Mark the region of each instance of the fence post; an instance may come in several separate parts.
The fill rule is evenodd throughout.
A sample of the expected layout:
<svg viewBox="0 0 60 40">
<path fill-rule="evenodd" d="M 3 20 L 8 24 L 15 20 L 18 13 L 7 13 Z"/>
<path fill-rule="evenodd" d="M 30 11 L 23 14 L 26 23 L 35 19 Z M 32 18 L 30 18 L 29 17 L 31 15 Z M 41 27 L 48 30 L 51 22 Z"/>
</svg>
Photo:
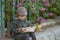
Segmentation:
<svg viewBox="0 0 60 40">
<path fill-rule="evenodd" d="M 16 0 L 13 0 L 13 9 L 12 7 L 13 18 L 15 17 L 16 7 Z"/>
<path fill-rule="evenodd" d="M 3 36 L 4 29 L 3 28 L 4 23 L 3 22 L 3 17 L 2 6 L 2 0 L 0 0 L 0 38 L 4 37 Z"/>
</svg>

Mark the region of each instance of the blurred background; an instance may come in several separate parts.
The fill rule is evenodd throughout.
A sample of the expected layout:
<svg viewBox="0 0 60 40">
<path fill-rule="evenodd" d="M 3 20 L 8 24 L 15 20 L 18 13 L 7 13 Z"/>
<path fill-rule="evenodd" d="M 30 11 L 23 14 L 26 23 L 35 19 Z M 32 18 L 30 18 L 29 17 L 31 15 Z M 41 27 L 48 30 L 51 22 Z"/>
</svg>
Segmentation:
<svg viewBox="0 0 60 40">
<path fill-rule="evenodd" d="M 0 30 L 0 33 L 2 37 L 2 33 L 4 33 L 4 30 L 9 27 L 10 22 L 17 16 L 15 14 L 16 13 L 16 10 L 18 7 L 24 6 L 25 8 L 27 8 L 27 12 L 28 12 L 27 19 L 28 21 L 31 21 L 32 23 L 34 23 L 34 24 L 36 23 L 36 24 L 40 24 L 43 23 L 44 26 L 42 27 L 45 28 L 45 23 L 47 26 L 46 28 L 49 26 L 47 24 L 49 24 L 49 23 L 46 22 L 50 22 L 50 25 L 49 25 L 50 27 L 53 27 L 51 26 L 52 24 L 54 25 L 57 25 L 55 23 L 58 23 L 60 25 L 59 23 L 60 23 L 60 0 L 0 0 L 0 28 L 1 30 Z M 59 27 L 56 26 L 58 30 Z M 53 21 L 50 21 L 53 20 Z M 3 35 L 3 36 L 5 36 Z M 54 37 L 56 37 L 54 36 Z M 43 40 L 41 39 L 41 40 Z M 47 21 L 48 20 L 48 21 Z M 54 24 L 53 24 L 54 23 Z M 41 26 L 40 26 L 41 27 Z M 39 34 L 40 35 L 40 34 Z M 60 34 L 59 34 L 60 35 Z M 59 36 L 60 37 L 60 36 Z M 59 39 L 60 40 L 60 39 Z"/>
<path fill-rule="evenodd" d="M 15 16 L 16 10 L 17 8 L 23 6 L 27 8 L 28 16 L 27 15 L 27 20 L 33 21 L 37 21 L 37 18 L 39 22 L 42 22 L 47 20 L 48 19 L 54 19 L 58 16 L 60 16 L 60 0 L 5 0 L 3 1 L 4 9 L 4 15 L 5 13 L 4 17 L 5 23 L 5 27 L 10 26 L 8 25 L 10 21 L 11 22 Z"/>
</svg>

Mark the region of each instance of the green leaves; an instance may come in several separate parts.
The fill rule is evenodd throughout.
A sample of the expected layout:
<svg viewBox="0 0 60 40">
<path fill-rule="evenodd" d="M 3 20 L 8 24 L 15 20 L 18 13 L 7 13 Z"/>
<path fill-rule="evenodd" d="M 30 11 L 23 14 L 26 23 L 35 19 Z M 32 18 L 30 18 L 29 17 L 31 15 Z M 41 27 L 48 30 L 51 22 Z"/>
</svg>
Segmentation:
<svg viewBox="0 0 60 40">
<path fill-rule="evenodd" d="M 52 13 L 50 12 L 54 13 L 54 17 L 55 17 L 60 14 L 60 0 L 52 0 L 54 1 L 50 0 L 46 3 L 43 3 L 42 0 L 36 0 L 36 2 L 32 2 L 31 0 L 25 0 L 23 4 L 23 6 L 27 8 L 27 11 L 29 11 L 28 14 L 29 12 L 28 16 L 29 14 L 28 19 L 31 20 L 35 20 L 39 17 L 50 18 L 48 14 L 48 13 Z M 13 14 L 14 16 L 13 12 L 16 10 L 14 9 L 13 8 L 10 4 L 11 0 L 6 0 L 3 2 L 4 6 L 4 11 L 8 11 L 6 12 L 10 14 L 6 14 L 8 15 L 12 14 L 11 15 Z M 42 12 L 40 9 L 41 9 L 41 8 L 46 8 L 46 10 Z M 18 2 L 20 0 L 14 0 Z M 54 2 L 54 3 L 53 4 L 53 2 Z M 13 10 L 12 11 L 12 9 L 13 9 Z M 42 9 L 43 10 L 45 9 Z M 51 18 L 52 18 L 52 17 L 51 16 Z"/>
<path fill-rule="evenodd" d="M 44 13 L 41 15 L 45 18 L 48 18 L 49 17 L 48 13 Z"/>
</svg>

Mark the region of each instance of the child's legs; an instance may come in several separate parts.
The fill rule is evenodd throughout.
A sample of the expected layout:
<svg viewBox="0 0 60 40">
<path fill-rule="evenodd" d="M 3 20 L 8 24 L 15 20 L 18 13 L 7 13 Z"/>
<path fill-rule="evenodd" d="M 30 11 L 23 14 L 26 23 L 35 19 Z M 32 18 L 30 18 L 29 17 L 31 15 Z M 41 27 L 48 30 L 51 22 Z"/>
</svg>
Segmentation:
<svg viewBox="0 0 60 40">
<path fill-rule="evenodd" d="M 16 35 L 15 40 L 29 40 L 29 35 L 27 34 L 19 34 L 21 35 Z"/>
<path fill-rule="evenodd" d="M 19 34 L 20 35 L 15 35 L 15 40 L 23 40 L 24 39 L 23 35 Z"/>
<path fill-rule="evenodd" d="M 25 40 L 31 40 L 28 38 L 30 38 L 29 34 L 25 34 L 24 37 Z"/>
<path fill-rule="evenodd" d="M 36 38 L 35 33 L 29 33 L 31 38 L 33 39 L 31 40 L 36 40 Z"/>
</svg>

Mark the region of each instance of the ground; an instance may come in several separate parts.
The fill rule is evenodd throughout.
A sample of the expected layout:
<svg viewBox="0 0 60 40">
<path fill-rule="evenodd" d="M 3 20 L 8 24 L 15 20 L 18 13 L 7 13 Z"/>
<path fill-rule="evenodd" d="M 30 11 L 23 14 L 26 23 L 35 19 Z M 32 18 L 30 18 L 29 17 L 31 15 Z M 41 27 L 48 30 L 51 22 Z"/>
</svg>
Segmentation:
<svg viewBox="0 0 60 40">
<path fill-rule="evenodd" d="M 37 40 L 60 40 L 60 26 L 58 25 L 56 25 L 56 26 L 48 28 L 41 32 L 37 32 L 35 33 L 36 35 Z M 7 39 L 5 38 L 4 40 L 14 40 L 10 38 L 11 39 Z M 1 40 L 2 40 L 4 39 L 0 39 Z"/>
</svg>

